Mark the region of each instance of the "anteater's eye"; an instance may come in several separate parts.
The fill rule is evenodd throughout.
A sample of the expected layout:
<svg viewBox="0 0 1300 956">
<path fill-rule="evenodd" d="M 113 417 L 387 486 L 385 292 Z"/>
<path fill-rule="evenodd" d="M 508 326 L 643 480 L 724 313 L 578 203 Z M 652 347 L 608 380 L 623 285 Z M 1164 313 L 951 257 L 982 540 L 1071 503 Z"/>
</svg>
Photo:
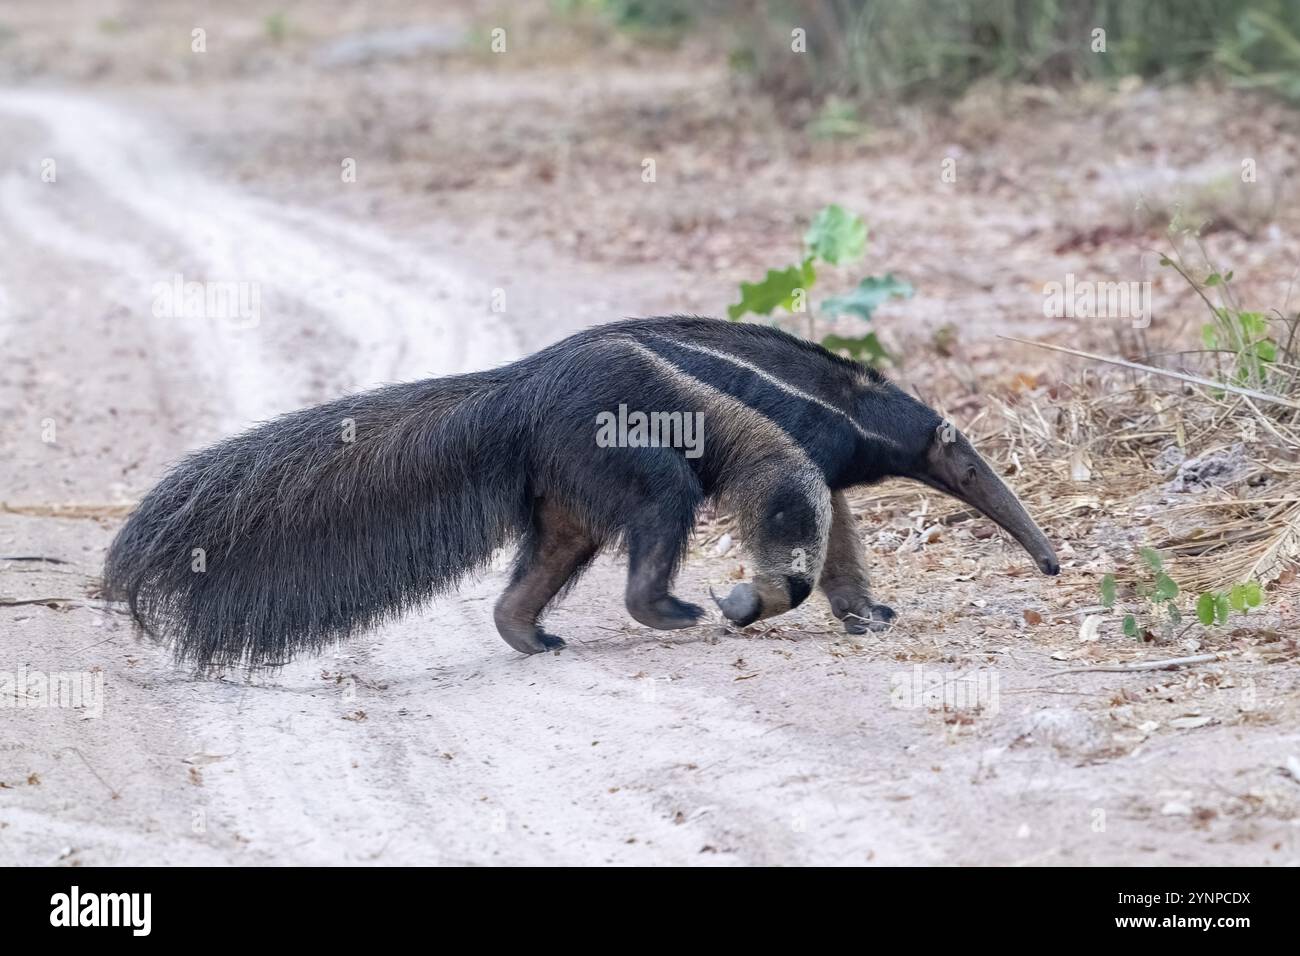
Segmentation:
<svg viewBox="0 0 1300 956">
<path fill-rule="evenodd" d="M 968 485 L 974 482 L 976 478 L 976 468 L 972 465 L 967 467 L 962 480 L 963 485 Z"/>
</svg>

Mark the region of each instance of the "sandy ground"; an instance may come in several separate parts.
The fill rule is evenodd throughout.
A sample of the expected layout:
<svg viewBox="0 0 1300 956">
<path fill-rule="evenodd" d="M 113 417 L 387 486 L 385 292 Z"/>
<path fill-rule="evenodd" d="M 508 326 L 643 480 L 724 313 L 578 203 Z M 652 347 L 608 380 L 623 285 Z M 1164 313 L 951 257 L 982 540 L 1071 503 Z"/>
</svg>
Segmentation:
<svg viewBox="0 0 1300 956">
<path fill-rule="evenodd" d="M 736 200 L 755 180 L 711 200 L 686 176 L 676 209 L 607 189 L 601 217 L 547 194 L 579 177 L 581 166 L 537 166 L 522 136 L 498 143 L 455 130 L 374 162 L 383 173 L 349 191 L 303 173 L 314 147 L 335 178 L 352 116 L 402 142 L 401 100 L 332 109 L 310 82 L 249 80 L 238 68 L 194 78 L 111 53 L 71 61 L 63 76 L 27 76 L 0 96 L 0 408 L 0 502 L 0 672 L 68 672 L 104 689 L 101 706 L 0 708 L 0 863 L 39 864 L 1257 864 L 1297 864 L 1300 755 L 1294 663 L 1258 649 L 1285 646 L 1296 615 L 1284 599 L 1231 660 L 1172 673 L 1055 675 L 1078 650 L 1080 591 L 1069 582 L 1106 540 L 1077 540 L 1059 583 L 1025 574 L 1026 559 L 1003 542 L 956 531 L 930 547 L 900 548 L 900 533 L 925 525 L 923 496 L 912 515 L 882 515 L 860 500 L 861 529 L 879 567 L 879 595 L 904 615 L 889 635 L 845 638 L 819 598 L 772 627 L 729 634 L 716 625 L 665 635 L 632 624 L 621 608 L 621 562 L 606 557 L 549 621 L 571 643 L 559 653 L 521 659 L 497 638 L 489 614 L 502 577 L 493 573 L 405 621 L 274 674 L 193 679 L 94 595 L 103 551 L 127 507 L 181 454 L 268 416 L 383 382 L 482 367 L 520 355 L 594 321 L 680 309 L 719 312 L 735 284 L 785 240 L 762 236 L 779 213 Z M 1040 334 L 1043 318 L 1015 319 L 1016 289 L 1044 265 L 1078 256 L 1069 229 L 1009 210 L 996 185 L 951 205 L 958 265 L 929 266 L 917 224 L 935 213 L 925 198 L 901 199 L 880 243 L 924 271 L 923 317 L 961 306 L 982 309 L 965 361 L 978 369 L 1000 354 L 993 329 Z M 717 75 L 625 61 L 596 93 L 552 70 L 510 75 L 472 58 L 441 66 L 438 109 L 482 133 L 493 104 L 535 96 L 541 118 L 563 90 L 594 127 L 619 94 L 679 96 Z M 253 282 L 262 298 L 257 325 L 153 315 L 154 286 L 175 276 Z M 677 589 L 690 600 L 743 571 L 743 559 L 704 533 Z M 417 88 L 424 75 L 398 63 L 377 78 L 342 75 L 338 96 Z M 18 62 L 48 66 L 59 33 L 21 24 Z M 838 190 L 855 162 L 831 156 L 791 191 Z M 910 161 L 904 150 L 874 163 L 873 195 Z M 610 222 L 630 224 L 643 238 L 606 243 Z M 1090 195 L 1094 215 L 1117 202 L 1102 182 Z M 438 188 L 412 186 L 408 173 L 435 168 Z M 42 159 L 56 159 L 57 181 L 41 181 Z M 754 236 L 754 246 L 714 244 L 725 236 Z M 1286 251 L 1295 242 L 1284 229 L 1267 240 Z M 499 288 L 511 304 L 502 314 L 489 306 Z M 501 148 L 525 154 L 493 166 Z"/>
</svg>

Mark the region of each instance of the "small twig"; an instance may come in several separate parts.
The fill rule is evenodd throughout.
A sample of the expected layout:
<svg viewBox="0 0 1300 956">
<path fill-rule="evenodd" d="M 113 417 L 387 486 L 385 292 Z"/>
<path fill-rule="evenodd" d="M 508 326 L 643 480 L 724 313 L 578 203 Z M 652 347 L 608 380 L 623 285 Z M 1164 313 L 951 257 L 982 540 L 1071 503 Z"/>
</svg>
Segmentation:
<svg viewBox="0 0 1300 956">
<path fill-rule="evenodd" d="M 1211 653 L 1186 657 L 1119 665 L 1103 665 L 1062 670 L 1048 674 L 1047 677 L 1055 677 L 1070 674 L 1092 672 L 1136 672 L 1169 669 L 1195 664 L 1212 662 L 1219 659 L 1218 654 Z"/>
<path fill-rule="evenodd" d="M 120 793 L 111 785 L 110 785 L 88 760 L 79 748 L 75 747 L 68 747 L 63 750 L 73 752 L 78 756 L 89 771 L 109 792 L 112 799 L 116 800 L 120 798 Z"/>
<path fill-rule="evenodd" d="M 0 607 L 12 607 L 28 605 L 34 605 L 51 606 L 55 605 L 70 606 L 76 606 L 82 604 L 77 598 L 63 597 L 52 597 L 23 599 L 0 597 Z"/>
<path fill-rule="evenodd" d="M 67 597 L 51 597 L 27 599 L 21 599 L 9 598 L 0 596 L 0 607 L 38 606 L 56 610 L 79 608 L 87 608 L 111 613 L 130 614 L 129 610 L 124 607 L 116 607 L 113 602 L 80 599 Z"/>
<path fill-rule="evenodd" d="M 1129 361 L 1121 358 L 1109 357 L 1070 348 L 1006 335 L 999 335 L 999 338 L 1049 350 L 1056 351 L 1106 363 L 1172 378 L 1209 388 L 1230 392 L 1274 404 L 1279 404 L 1292 409 L 1300 410 L 1300 403 L 1284 397 L 1215 381 L 1202 377 Z"/>
<path fill-rule="evenodd" d="M 73 655 L 78 655 L 84 652 L 109 642 L 115 639 L 117 634 L 105 639 L 86 646 L 73 651 Z"/>
<path fill-rule="evenodd" d="M 1286 445 L 1290 446 L 1294 446 L 1298 444 L 1294 438 L 1289 438 L 1281 434 L 1278 430 L 1272 423 L 1249 398 L 1242 396 L 1245 403 L 1264 426 L 1269 431 Z"/>
<path fill-rule="evenodd" d="M 67 519 L 93 519 L 124 517 L 130 513 L 134 506 L 130 504 L 68 503 L 44 504 L 15 504 L 0 500 L 0 512 L 22 516 Z"/>
</svg>

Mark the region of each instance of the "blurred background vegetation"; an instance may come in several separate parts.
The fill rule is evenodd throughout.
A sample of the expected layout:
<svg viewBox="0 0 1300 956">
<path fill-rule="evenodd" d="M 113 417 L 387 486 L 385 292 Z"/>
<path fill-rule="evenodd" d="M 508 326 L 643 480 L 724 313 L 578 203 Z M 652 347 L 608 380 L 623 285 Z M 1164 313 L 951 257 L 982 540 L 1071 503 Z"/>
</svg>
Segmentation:
<svg viewBox="0 0 1300 956">
<path fill-rule="evenodd" d="M 668 41 L 691 30 L 717 30 L 731 36 L 731 64 L 777 98 L 851 99 L 868 108 L 876 101 L 957 96 L 984 79 L 1039 84 L 1060 84 L 1127 77 L 1175 81 L 1207 77 L 1246 87 L 1269 89 L 1293 101 L 1300 101 L 1300 2 L 1285 0 L 899 0 L 556 0 L 563 10 L 592 10 L 622 28 Z M 809 56 L 790 57 L 791 30 L 805 29 Z M 1104 52 L 1096 51 L 1094 30 L 1105 27 Z"/>
</svg>

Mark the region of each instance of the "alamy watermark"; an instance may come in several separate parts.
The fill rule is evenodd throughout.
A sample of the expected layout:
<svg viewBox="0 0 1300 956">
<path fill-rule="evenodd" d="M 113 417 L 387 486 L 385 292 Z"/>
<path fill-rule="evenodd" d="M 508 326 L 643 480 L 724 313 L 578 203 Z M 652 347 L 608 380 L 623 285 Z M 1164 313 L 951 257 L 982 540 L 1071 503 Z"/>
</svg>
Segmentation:
<svg viewBox="0 0 1300 956">
<path fill-rule="evenodd" d="M 199 319 L 227 322 L 233 329 L 249 329 L 260 325 L 260 284 L 255 282 L 206 280 L 202 281 L 186 281 L 182 274 L 176 273 L 169 281 L 153 283 L 152 292 L 152 314 L 159 318 Z"/>
<path fill-rule="evenodd" d="M 0 708 L 15 708 L 24 709 L 55 708 L 84 710 L 87 716 L 102 717 L 104 702 L 104 676 L 102 671 L 50 672 L 31 670 L 24 664 L 18 671 L 0 671 Z"/>
<path fill-rule="evenodd" d="M 596 445 L 601 448 L 624 447 L 632 448 L 667 447 L 685 449 L 685 458 L 699 458 L 703 453 L 703 412 L 655 412 L 629 411 L 627 404 L 619 404 L 617 413 L 605 410 L 596 415 Z"/>
<path fill-rule="evenodd" d="M 892 706 L 898 709 L 917 709 L 976 712 L 987 715 L 996 714 L 1000 707 L 998 671 L 985 669 L 955 672 L 914 665 L 910 670 L 891 674 L 890 698 Z"/>
<path fill-rule="evenodd" d="M 52 927 L 126 927 L 137 937 L 148 936 L 151 931 L 151 910 L 152 896 L 150 892 L 112 893 L 82 892 L 78 885 L 72 885 L 67 893 L 55 893 L 50 899 L 51 911 L 49 920 Z"/>
<path fill-rule="evenodd" d="M 1077 279 L 1073 273 L 1067 273 L 1064 282 L 1047 282 L 1043 288 L 1044 299 L 1043 314 L 1049 318 L 1126 318 L 1131 320 L 1133 328 L 1144 329 L 1149 327 L 1152 314 L 1150 281 L 1132 281 L 1100 282 Z"/>
</svg>

